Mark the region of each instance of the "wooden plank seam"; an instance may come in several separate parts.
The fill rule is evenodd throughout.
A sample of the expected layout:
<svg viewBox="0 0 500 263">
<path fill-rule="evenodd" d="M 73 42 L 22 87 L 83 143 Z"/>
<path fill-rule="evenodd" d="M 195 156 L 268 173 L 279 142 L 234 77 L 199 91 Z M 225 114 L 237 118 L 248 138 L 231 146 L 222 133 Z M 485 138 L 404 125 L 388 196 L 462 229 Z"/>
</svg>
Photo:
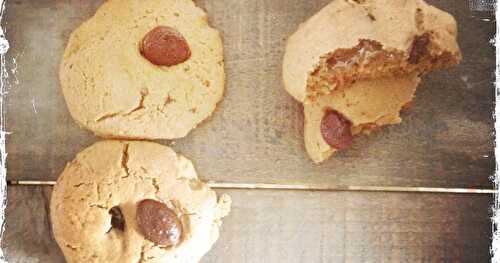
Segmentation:
<svg viewBox="0 0 500 263">
<path fill-rule="evenodd" d="M 208 181 L 207 184 L 211 187 L 217 189 L 270 190 L 320 191 L 335 192 L 341 191 L 358 192 L 396 192 L 419 193 L 443 193 L 466 194 L 497 194 L 499 190 L 487 189 L 465 188 L 450 188 L 428 187 L 411 187 L 389 186 L 337 186 L 325 185 L 321 186 L 315 185 L 291 184 L 254 183 L 240 183 L 222 182 Z M 14 186 L 52 186 L 57 183 L 54 181 L 9 180 L 7 185 Z"/>
</svg>

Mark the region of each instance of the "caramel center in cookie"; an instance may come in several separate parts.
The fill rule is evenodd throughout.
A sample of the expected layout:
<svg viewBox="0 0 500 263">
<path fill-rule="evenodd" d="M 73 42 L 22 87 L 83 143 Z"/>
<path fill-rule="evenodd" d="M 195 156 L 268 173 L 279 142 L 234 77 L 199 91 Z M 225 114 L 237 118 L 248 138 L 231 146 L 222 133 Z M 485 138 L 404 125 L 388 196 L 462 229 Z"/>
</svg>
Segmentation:
<svg viewBox="0 0 500 263">
<path fill-rule="evenodd" d="M 352 123 L 336 111 L 329 109 L 325 113 L 321 122 L 321 128 L 320 126 L 321 133 L 324 139 L 328 144 L 334 148 L 341 150 L 347 148 L 351 145 L 353 137 L 351 131 Z"/>
<path fill-rule="evenodd" d="M 174 212 L 168 208 L 166 204 L 151 199 L 147 199 L 142 201 L 138 204 L 136 217 L 138 228 L 143 236 L 157 245 L 166 246 L 173 246 L 178 244 L 181 240 L 183 229 L 182 224 Z"/>
<path fill-rule="evenodd" d="M 191 57 L 191 50 L 186 40 L 179 31 L 171 27 L 163 26 L 157 26 L 145 35 L 140 45 L 140 54 L 152 63 L 159 66 L 173 66 L 184 62 Z"/>
</svg>

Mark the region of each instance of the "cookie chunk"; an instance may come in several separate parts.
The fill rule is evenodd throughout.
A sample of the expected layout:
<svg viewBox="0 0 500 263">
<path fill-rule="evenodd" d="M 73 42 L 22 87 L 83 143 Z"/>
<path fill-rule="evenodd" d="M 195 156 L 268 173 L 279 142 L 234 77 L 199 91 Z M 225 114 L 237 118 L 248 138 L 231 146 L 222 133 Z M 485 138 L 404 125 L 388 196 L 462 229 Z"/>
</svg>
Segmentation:
<svg viewBox="0 0 500 263">
<path fill-rule="evenodd" d="M 319 163 L 331 156 L 336 151 L 348 148 L 357 134 L 366 133 L 388 124 L 395 124 L 401 121 L 399 111 L 412 100 L 421 75 L 433 70 L 455 66 L 461 61 L 462 56 L 456 40 L 457 34 L 457 27 L 455 19 L 447 13 L 427 4 L 421 0 L 334 0 L 302 25 L 298 29 L 288 40 L 283 63 L 283 76 L 285 89 L 297 100 L 304 104 L 305 122 L 305 147 L 313 161 Z"/>
<path fill-rule="evenodd" d="M 312 98 L 328 93 L 335 89 L 350 85 L 357 80 L 397 76 L 403 76 L 414 73 L 424 73 L 437 68 L 446 68 L 458 64 L 461 59 L 461 53 L 456 41 L 457 31 L 456 21 L 451 15 L 419 0 L 334 0 L 302 25 L 298 29 L 288 40 L 283 65 L 283 77 L 286 90 L 298 101 L 304 102 L 307 97 Z"/>
<path fill-rule="evenodd" d="M 226 194 L 217 199 L 215 192 L 198 179 L 191 161 L 177 154 L 167 147 L 149 142 L 136 142 L 104 141 L 97 143 L 78 154 L 75 160 L 69 163 L 58 180 L 53 192 L 50 206 L 52 227 L 55 238 L 68 262 L 198 262 L 203 255 L 208 252 L 218 237 L 222 218 L 229 213 L 231 199 Z"/>
<path fill-rule="evenodd" d="M 314 162 L 319 163 L 327 159 L 335 152 L 349 147 L 354 136 L 364 133 L 369 133 L 373 130 L 386 125 L 401 123 L 400 111 L 411 102 L 420 79 L 414 75 L 406 78 L 386 78 L 367 81 L 358 81 L 349 88 L 336 90 L 327 95 L 321 96 L 313 102 L 304 105 L 304 130 L 305 146 L 308 154 Z"/>
<path fill-rule="evenodd" d="M 103 137 L 137 139 L 172 139 L 184 137 L 201 122 L 212 114 L 218 102 L 222 99 L 225 81 L 223 55 L 223 46 L 219 32 L 208 25 L 206 12 L 195 6 L 192 0 L 108 0 L 98 9 L 95 15 L 76 29 L 71 35 L 60 66 L 59 76 L 62 89 L 69 111 L 78 124 Z"/>
</svg>

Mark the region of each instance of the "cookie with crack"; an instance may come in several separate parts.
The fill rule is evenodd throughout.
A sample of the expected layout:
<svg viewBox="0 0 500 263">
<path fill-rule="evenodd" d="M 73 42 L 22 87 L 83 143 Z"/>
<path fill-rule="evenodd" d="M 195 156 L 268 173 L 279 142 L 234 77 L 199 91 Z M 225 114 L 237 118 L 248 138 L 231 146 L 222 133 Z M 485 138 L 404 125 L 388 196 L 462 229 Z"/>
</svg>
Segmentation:
<svg viewBox="0 0 500 263">
<path fill-rule="evenodd" d="M 62 89 L 69 111 L 78 124 L 103 137 L 137 139 L 172 139 L 184 137 L 201 122 L 212 114 L 218 102 L 222 99 L 225 81 L 222 40 L 218 31 L 208 25 L 206 13 L 190 0 L 108 0 L 98 9 L 94 16 L 77 28 L 70 36 L 60 67 L 59 76 Z"/>
<path fill-rule="evenodd" d="M 149 142 L 122 141 L 104 141 L 99 142 L 79 153 L 75 159 L 67 165 L 53 190 L 50 207 L 53 233 L 68 262 L 198 262 L 203 255 L 208 252 L 218 237 L 222 218 L 229 213 L 231 199 L 226 195 L 222 195 L 218 200 L 215 192 L 198 179 L 191 161 L 177 154 L 168 147 Z"/>
<path fill-rule="evenodd" d="M 456 20 L 449 14 L 419 0 L 334 0 L 303 24 L 288 39 L 283 62 L 283 77 L 285 89 L 297 100 L 304 104 L 305 118 L 305 142 L 308 153 L 315 162 L 321 162 L 337 150 L 347 148 L 352 140 L 353 135 L 359 133 L 359 125 L 363 124 L 362 130 L 367 131 L 388 124 L 399 122 L 399 110 L 411 100 L 420 76 L 432 70 L 453 67 L 461 61 L 462 55 L 456 40 L 457 34 Z M 364 111 L 372 109 L 367 115 L 374 116 L 388 115 L 393 117 L 393 121 L 368 120 L 359 116 L 344 116 L 344 111 Z M 346 102 L 353 99 L 361 103 L 347 106 Z M 378 103 L 392 105 L 386 108 L 379 107 Z M 339 111 L 331 111 L 337 108 L 343 108 Z M 318 136 L 318 131 L 322 131 L 322 136 Z M 376 125 L 367 124 L 374 121 Z M 345 96 L 340 99 L 339 94 Z"/>
<path fill-rule="evenodd" d="M 419 0 L 334 0 L 303 24 L 288 39 L 283 65 L 283 77 L 286 90 L 297 100 L 303 102 L 308 98 L 313 98 L 322 94 L 326 94 L 335 89 L 350 85 L 357 80 L 396 76 L 405 76 L 412 73 L 424 73 L 434 69 L 451 67 L 457 65 L 461 59 L 461 53 L 456 40 L 457 34 L 456 20 L 449 14 Z"/>
</svg>

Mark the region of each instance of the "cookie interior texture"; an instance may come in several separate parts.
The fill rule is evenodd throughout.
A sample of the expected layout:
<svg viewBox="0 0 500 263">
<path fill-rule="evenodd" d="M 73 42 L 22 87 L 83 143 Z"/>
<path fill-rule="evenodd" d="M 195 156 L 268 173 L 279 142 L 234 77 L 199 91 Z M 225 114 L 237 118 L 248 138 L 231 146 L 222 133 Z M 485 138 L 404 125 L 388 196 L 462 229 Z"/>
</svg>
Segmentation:
<svg viewBox="0 0 500 263">
<path fill-rule="evenodd" d="M 298 29 L 288 40 L 283 63 L 283 76 L 285 88 L 294 98 L 304 104 L 305 122 L 304 138 L 306 150 L 315 163 L 319 163 L 330 157 L 337 150 L 327 143 L 321 133 L 321 123 L 326 111 L 330 109 L 340 113 L 352 123 L 352 135 L 367 133 L 382 126 L 401 122 L 399 111 L 412 100 L 421 75 L 435 69 L 448 68 L 457 65 L 461 60 L 462 56 L 456 40 L 457 34 L 456 20 L 449 14 L 430 5 L 421 0 L 334 0 L 304 23 L 300 25 Z"/>
<path fill-rule="evenodd" d="M 218 200 L 215 192 L 198 179 L 191 161 L 177 154 L 167 147 L 149 142 L 136 142 L 104 141 L 99 142 L 79 153 L 75 159 L 68 164 L 58 180 L 53 192 L 50 206 L 52 227 L 55 239 L 69 262 L 198 262 L 218 238 L 222 217 L 228 214 L 230 207 L 230 197 L 223 194 Z M 154 200 L 164 203 L 175 213 L 182 224 L 183 231 L 181 241 L 174 246 L 164 246 L 156 244 L 146 239 L 139 229 L 136 217 L 138 203 L 146 199 Z"/>
<path fill-rule="evenodd" d="M 456 40 L 457 28 L 455 19 L 449 14 L 419 0 L 334 0 L 307 21 L 299 26 L 299 29 L 288 39 L 283 65 L 283 77 L 286 90 L 296 99 L 301 102 L 319 95 L 328 93 L 338 87 L 348 86 L 358 80 L 398 76 L 403 77 L 408 74 L 426 72 L 433 69 L 454 66 L 461 60 L 461 54 Z M 419 39 L 424 37 L 429 40 L 415 62 L 414 48 Z"/>
<path fill-rule="evenodd" d="M 80 26 L 71 34 L 60 68 L 59 74 L 62 90 L 71 115 L 78 124 L 103 137 L 134 139 L 172 139 L 184 137 L 201 122 L 212 114 L 218 102 L 222 99 L 225 81 L 222 42 L 219 32 L 207 24 L 207 14 L 190 0 L 108 0 L 98 9 L 95 15 Z M 148 32 L 160 26 L 173 28 L 186 40 L 190 50 L 190 56 L 181 63 L 167 66 L 155 65 L 141 54 L 141 43 Z"/>
<path fill-rule="evenodd" d="M 384 47 L 381 43 L 373 40 L 359 40 L 359 42 L 355 47 L 348 49 L 338 49 L 321 57 L 320 61 L 308 78 L 306 92 L 309 100 L 313 100 L 317 97 L 325 94 L 329 94 L 332 90 L 348 87 L 358 80 L 365 80 L 390 77 L 404 77 L 411 74 L 417 73 L 421 74 L 429 71 L 435 69 L 451 67 L 458 64 L 461 56 L 447 51 L 443 51 L 437 46 L 433 40 L 434 36 L 432 33 L 425 33 L 415 37 L 406 52 Z"/>
<path fill-rule="evenodd" d="M 420 80 L 417 76 L 413 75 L 406 78 L 385 78 L 366 81 L 358 81 L 349 88 L 336 90 L 327 95 L 321 96 L 313 102 L 304 104 L 304 112 L 305 118 L 304 130 L 305 146 L 308 153 L 314 162 L 319 163 L 330 157 L 336 150 L 326 143 L 320 130 L 321 121 L 326 111 L 330 109 L 334 110 L 340 113 L 352 122 L 351 133 L 355 135 L 372 130 L 385 125 L 401 123 L 400 112 L 403 107 L 412 101 L 417 86 Z"/>
</svg>

